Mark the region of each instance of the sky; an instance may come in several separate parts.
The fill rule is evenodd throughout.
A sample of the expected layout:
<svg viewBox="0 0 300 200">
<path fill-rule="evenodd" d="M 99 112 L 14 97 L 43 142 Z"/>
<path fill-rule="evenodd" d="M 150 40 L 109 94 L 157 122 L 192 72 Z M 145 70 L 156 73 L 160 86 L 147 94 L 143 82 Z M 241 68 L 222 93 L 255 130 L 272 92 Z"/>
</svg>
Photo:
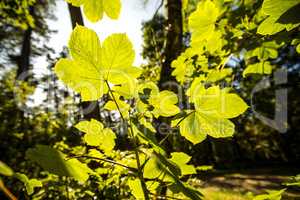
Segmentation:
<svg viewBox="0 0 300 200">
<path fill-rule="evenodd" d="M 113 33 L 126 33 L 133 44 L 136 54 L 134 65 L 137 66 L 144 62 L 141 56 L 143 39 L 142 38 L 142 22 L 151 19 L 154 14 L 160 3 L 160 0 L 148 0 L 146 5 L 143 0 L 121 0 L 122 4 L 121 14 L 118 20 L 112 20 L 104 15 L 103 19 L 95 23 L 90 23 L 84 16 L 84 22 L 86 27 L 92 28 L 98 35 L 101 42 L 108 36 Z M 64 46 L 67 46 L 68 41 L 70 35 L 72 31 L 72 27 L 69 13 L 67 3 L 63 0 L 57 0 L 56 7 L 54 10 L 57 20 L 48 20 L 47 22 L 50 28 L 57 31 L 57 33 L 53 33 L 50 38 L 47 42 L 48 46 L 53 48 L 57 53 L 61 52 Z M 37 77 L 41 75 L 46 73 L 47 63 L 46 57 L 40 57 L 33 61 L 34 68 L 34 72 Z M 42 88 L 37 88 L 34 95 L 34 104 L 36 105 L 42 103 L 43 98 L 47 94 L 43 94 Z"/>
<path fill-rule="evenodd" d="M 143 4 L 144 0 L 121 0 L 122 4 L 121 14 L 118 20 L 112 20 L 104 15 L 103 19 L 95 23 L 92 23 L 87 20 L 83 13 L 85 26 L 91 28 L 96 31 L 101 41 L 102 41 L 108 36 L 113 33 L 126 33 L 131 40 L 134 46 L 136 53 L 136 57 L 135 64 L 141 64 L 143 60 L 142 59 L 139 54 L 141 53 L 142 49 L 142 22 L 151 19 L 156 9 L 160 5 L 160 0 L 148 0 L 147 4 Z M 49 20 L 48 23 L 51 29 L 56 29 L 58 32 L 52 35 L 48 43 L 50 47 L 52 47 L 57 51 L 62 50 L 62 47 L 67 45 L 68 40 L 72 30 L 70 17 L 69 14 L 67 4 L 64 0 L 58 0 L 55 11 L 56 12 L 57 20 L 55 21 Z"/>
</svg>

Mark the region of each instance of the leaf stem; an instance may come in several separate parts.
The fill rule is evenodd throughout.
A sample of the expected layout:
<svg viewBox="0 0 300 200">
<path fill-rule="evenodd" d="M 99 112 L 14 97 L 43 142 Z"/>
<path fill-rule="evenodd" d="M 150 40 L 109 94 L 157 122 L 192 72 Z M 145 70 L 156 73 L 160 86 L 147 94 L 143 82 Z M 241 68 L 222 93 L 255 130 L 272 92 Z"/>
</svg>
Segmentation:
<svg viewBox="0 0 300 200">
<path fill-rule="evenodd" d="M 138 168 L 137 171 L 138 178 L 140 179 L 144 196 L 145 200 L 149 200 L 148 191 L 146 185 L 146 183 L 143 176 L 142 169 L 139 156 L 137 143 L 136 140 L 135 135 L 134 137 L 133 131 L 131 119 L 130 114 L 129 117 L 129 121 L 130 135 L 134 143 L 134 152 L 135 152 L 137 168 Z M 110 93 L 113 100 L 116 105 L 118 111 L 124 123 L 126 123 L 125 119 L 115 98 L 115 97 L 107 80 L 105 80 L 105 82 L 108 88 L 109 92 Z"/>
<path fill-rule="evenodd" d="M 136 159 L 138 171 L 138 176 L 141 182 L 143 192 L 145 200 L 149 200 L 148 192 L 145 180 L 144 179 L 141 165 L 139 157 L 138 149 L 136 139 L 133 133 L 131 117 L 129 117 L 130 125 L 129 123 L 130 128 L 131 136 L 134 142 L 134 148 Z"/>
<path fill-rule="evenodd" d="M 178 121 L 175 127 L 178 127 L 179 124 L 190 115 L 196 112 L 197 111 L 193 111 L 189 113 Z"/>
<path fill-rule="evenodd" d="M 110 93 L 112 98 L 115 103 L 119 113 L 123 121 L 124 123 L 125 121 L 125 119 L 122 113 L 118 104 L 117 103 L 115 96 L 114 96 L 110 86 L 109 85 L 108 81 L 106 79 L 105 82 L 108 88 L 109 92 Z"/>
</svg>

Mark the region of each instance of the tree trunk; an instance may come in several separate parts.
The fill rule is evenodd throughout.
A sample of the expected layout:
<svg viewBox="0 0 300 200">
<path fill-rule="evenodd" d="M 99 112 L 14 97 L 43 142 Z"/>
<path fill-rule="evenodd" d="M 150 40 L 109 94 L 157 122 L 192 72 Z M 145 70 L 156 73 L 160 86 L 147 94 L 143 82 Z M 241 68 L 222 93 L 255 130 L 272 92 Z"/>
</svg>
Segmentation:
<svg viewBox="0 0 300 200">
<path fill-rule="evenodd" d="M 160 76 L 159 84 L 158 84 L 160 89 L 167 88 L 168 86 L 168 82 L 173 81 L 175 81 L 175 78 L 170 74 L 172 73 L 171 62 L 177 58 L 180 54 L 183 48 L 182 41 L 183 30 L 182 27 L 182 0 L 167 0 L 167 6 L 166 4 L 167 12 L 167 24 L 168 28 L 167 33 L 167 38 L 165 52 L 165 60 L 162 66 Z"/>
<path fill-rule="evenodd" d="M 83 18 L 81 12 L 80 8 L 79 7 L 75 7 L 68 3 L 68 7 L 71 19 L 72 27 L 74 29 L 76 25 L 76 24 L 84 26 Z"/>
<path fill-rule="evenodd" d="M 167 6 L 166 4 L 167 14 L 167 34 L 165 52 L 165 59 L 162 65 L 160 77 L 158 84 L 160 90 L 168 89 L 179 93 L 181 89 L 176 83 L 176 79 L 170 74 L 172 73 L 171 62 L 177 58 L 180 54 L 183 48 L 183 44 L 182 37 L 183 33 L 182 24 L 182 0 L 167 0 Z M 171 131 L 170 122 L 169 118 L 160 117 L 154 121 L 156 125 L 157 135 L 157 139 L 160 140 L 165 137 L 165 132 Z M 171 135 L 165 142 L 167 151 L 173 152 L 173 147 L 172 143 L 174 135 Z M 166 131 L 161 131 L 162 125 Z"/>
<path fill-rule="evenodd" d="M 17 75 L 16 73 L 17 80 L 20 80 L 27 81 L 29 77 L 28 78 L 30 66 L 31 45 L 32 29 L 32 27 L 28 26 L 28 28 L 24 31 L 21 52 L 20 56 L 18 56 L 17 61 L 18 68 L 17 69 Z M 29 7 L 29 12 L 32 16 L 33 14 L 33 7 Z"/>
<path fill-rule="evenodd" d="M 90 101 L 88 102 L 81 102 L 80 105 L 81 109 L 82 107 L 83 115 L 84 119 L 87 119 L 88 120 L 92 118 L 100 120 L 100 111 L 98 103 L 98 101 Z M 68 3 L 68 7 L 70 15 L 72 26 L 73 30 L 75 28 L 76 24 L 84 26 L 84 23 L 81 11 L 79 7 L 75 7 Z"/>
</svg>

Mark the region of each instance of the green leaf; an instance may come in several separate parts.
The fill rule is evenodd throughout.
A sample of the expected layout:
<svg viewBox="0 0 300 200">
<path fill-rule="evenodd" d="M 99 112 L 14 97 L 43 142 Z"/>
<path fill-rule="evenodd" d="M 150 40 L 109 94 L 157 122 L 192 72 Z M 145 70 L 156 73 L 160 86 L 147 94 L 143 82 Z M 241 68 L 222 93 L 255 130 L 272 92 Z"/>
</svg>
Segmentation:
<svg viewBox="0 0 300 200">
<path fill-rule="evenodd" d="M 81 26 L 77 26 L 72 33 L 69 45 L 69 49 L 73 59 L 61 59 L 56 63 L 55 70 L 57 75 L 67 86 L 80 93 L 83 101 L 90 101 L 97 100 L 109 91 L 105 80 L 112 84 L 126 85 L 127 89 L 126 93 L 133 94 L 136 90 L 136 78 L 140 75 L 140 70 L 132 66 L 134 59 L 134 51 L 131 43 L 126 35 L 127 34 L 114 34 L 108 37 L 103 43 L 102 48 L 96 33 L 92 30 Z"/>
<path fill-rule="evenodd" d="M 103 124 L 98 121 L 94 119 L 89 120 L 91 121 L 82 121 L 75 125 L 75 128 L 85 133 L 84 138 L 84 140 L 88 145 L 93 146 L 99 146 L 103 151 L 108 152 L 109 152 L 114 148 L 115 144 L 116 135 L 115 134 L 112 130 L 108 128 L 104 128 Z"/>
<path fill-rule="evenodd" d="M 104 10 L 103 5 L 103 0 L 84 0 L 83 7 L 84 14 L 85 14 L 88 19 L 92 22 L 96 22 L 102 19 Z"/>
<path fill-rule="evenodd" d="M 119 16 L 121 9 L 121 1 L 119 0 L 110 0 L 108 1 L 106 0 L 103 1 L 104 10 L 107 16 L 111 18 L 112 19 L 118 19 L 119 17 Z"/>
<path fill-rule="evenodd" d="M 215 69 L 210 71 L 208 75 L 207 82 L 216 82 L 225 78 L 226 77 L 231 75 L 232 73 L 232 69 L 230 68 L 226 68 L 224 69 L 219 70 Z"/>
<path fill-rule="evenodd" d="M 173 116 L 179 113 L 180 111 L 180 110 L 175 104 L 179 103 L 178 102 L 178 99 L 176 94 L 170 91 L 166 90 L 160 92 L 156 95 L 151 95 L 149 99 L 149 102 L 154 108 L 152 112 L 155 117 L 161 116 L 168 117 Z"/>
<path fill-rule="evenodd" d="M 148 161 L 146 163 L 143 170 L 143 175 L 145 178 L 152 179 L 162 179 L 164 176 L 164 171 L 161 170 L 159 165 L 159 161 L 153 154 Z"/>
<path fill-rule="evenodd" d="M 173 116 L 179 113 L 180 109 L 174 104 L 178 104 L 178 99 L 176 94 L 170 91 L 166 90 L 159 92 L 159 88 L 152 82 L 147 82 L 140 84 L 138 90 L 139 99 L 137 103 L 137 107 L 139 111 L 145 115 L 146 115 L 149 110 L 153 115 L 156 118 L 160 116 L 167 117 Z"/>
<path fill-rule="evenodd" d="M 82 163 L 76 159 L 74 158 L 68 160 L 65 155 L 61 152 L 48 146 L 42 145 L 38 145 L 34 148 L 30 148 L 32 149 L 27 150 L 26 155 L 27 158 L 34 162 L 38 163 L 44 170 L 49 171 L 49 172 L 59 176 L 65 176 L 72 177 L 78 181 L 83 182 L 85 182 L 88 178 L 90 173 L 92 173 L 92 170 Z"/>
<path fill-rule="evenodd" d="M 172 162 L 165 158 L 164 155 L 160 154 L 161 153 L 154 152 L 146 163 L 143 170 L 143 175 L 145 178 L 162 180 L 163 181 L 168 182 L 172 182 L 175 180 L 171 177 L 174 176 L 180 175 L 180 170 L 175 163 Z M 169 175 L 172 174 L 172 176 Z"/>
<path fill-rule="evenodd" d="M 6 176 L 12 176 L 14 173 L 12 169 L 4 163 L 5 162 L 0 161 L 0 174 Z"/>
<path fill-rule="evenodd" d="M 190 161 L 191 158 L 192 157 L 182 152 L 174 152 L 170 154 L 172 156 L 169 160 L 177 164 L 181 171 L 181 174 L 184 175 L 192 174 L 196 174 L 195 166 L 186 164 Z"/>
<path fill-rule="evenodd" d="M 172 68 L 176 68 L 172 71 L 172 76 L 175 76 L 177 81 L 183 84 L 187 79 L 189 77 L 193 74 L 194 70 L 194 66 L 192 58 L 191 60 L 190 58 L 194 55 L 191 48 L 186 49 L 181 55 L 177 57 L 177 59 L 172 61 L 171 66 Z"/>
<path fill-rule="evenodd" d="M 144 199 L 144 195 L 141 183 L 139 179 L 130 180 L 132 179 L 128 180 L 128 185 L 131 190 L 132 195 L 137 199 Z"/>
<path fill-rule="evenodd" d="M 280 200 L 282 196 L 282 195 L 285 191 L 287 189 L 283 189 L 281 190 L 269 190 L 268 191 L 267 190 L 268 194 L 264 194 L 255 196 L 253 200 Z"/>
<path fill-rule="evenodd" d="M 28 194 L 29 195 L 33 194 L 34 192 L 34 188 L 38 187 L 42 187 L 42 182 L 36 179 L 28 179 L 28 178 L 25 174 L 17 173 L 15 175 L 19 180 L 23 182 L 25 187 Z"/>
<path fill-rule="evenodd" d="M 181 122 L 179 128 L 180 126 L 180 131 L 181 135 L 194 144 L 200 143 L 202 141 L 206 138 L 207 134 L 200 131 L 201 129 L 202 124 L 200 124 L 200 116 L 198 113 L 194 112 L 192 112 L 183 120 Z"/>
<path fill-rule="evenodd" d="M 227 88 L 221 89 L 217 86 L 215 86 L 205 89 L 203 85 L 198 86 L 189 91 L 189 95 L 194 103 L 196 110 L 188 114 L 179 124 L 180 130 L 181 135 L 193 143 L 196 144 L 202 141 L 209 135 L 216 138 L 231 137 L 234 132 L 234 124 L 228 119 L 236 117 L 246 111 L 248 107 L 246 103 L 237 95 L 233 93 L 229 93 Z"/>
<path fill-rule="evenodd" d="M 111 111 L 118 111 L 118 108 L 119 106 L 120 111 L 124 117 L 125 118 L 129 118 L 129 113 L 130 105 L 123 101 L 119 99 L 119 95 L 114 94 L 116 102 L 112 100 L 108 101 L 105 105 L 104 108 Z M 116 104 L 117 102 L 117 105 Z M 117 106 L 118 105 L 118 107 Z"/>
<path fill-rule="evenodd" d="M 250 74 L 271 74 L 272 72 L 272 67 L 270 63 L 268 62 L 258 62 L 260 63 L 251 64 L 253 65 L 248 65 L 246 69 L 243 72 L 243 77 L 245 77 Z"/>
<path fill-rule="evenodd" d="M 206 137 L 208 135 L 217 138 L 229 137 L 233 135 L 234 131 L 234 125 L 230 120 L 226 119 L 218 118 L 208 115 L 204 115 L 198 112 L 194 112 L 190 114 L 180 123 L 180 132 L 182 136 L 183 136 L 188 140 L 195 144 L 202 142 Z"/>
<path fill-rule="evenodd" d="M 135 55 L 132 44 L 128 38 L 126 34 L 114 34 L 108 37 L 107 37 L 103 43 L 102 54 L 103 58 L 102 60 L 102 64 L 106 69 L 111 70 L 116 70 L 117 73 L 119 68 L 123 69 L 128 67 L 132 67 L 133 62 L 135 57 Z"/>
<path fill-rule="evenodd" d="M 259 26 L 257 30 L 257 34 L 258 33 L 262 35 L 273 35 L 285 29 L 285 25 L 278 23 L 276 23 L 276 22 L 278 18 L 276 17 L 269 17 L 263 21 Z"/>
<path fill-rule="evenodd" d="M 215 24 L 220 14 L 220 10 L 219 9 L 215 3 L 209 0 L 204 0 L 206 1 L 201 1 L 198 5 L 196 11 L 195 11 L 190 15 L 189 20 L 189 26 L 191 30 L 192 34 L 192 43 L 194 39 L 194 42 L 200 41 L 204 39 L 213 33 L 215 29 Z"/>
<path fill-rule="evenodd" d="M 248 107 L 246 103 L 237 95 L 233 93 L 229 93 L 227 89 L 226 88 L 222 89 L 219 88 L 219 86 L 214 86 L 209 88 L 202 91 L 196 99 L 195 101 L 195 105 L 196 111 L 202 114 L 203 115 L 207 115 L 212 116 L 218 118 L 234 118 L 238 116 L 246 111 Z"/>
<path fill-rule="evenodd" d="M 144 169 L 144 174 L 143 174 L 145 178 L 152 178 L 161 180 L 165 182 L 173 182 L 171 190 L 173 188 L 177 190 L 177 192 L 181 192 L 187 197 L 189 197 L 189 199 L 196 200 L 202 199 L 202 194 L 196 190 L 182 183 L 178 177 L 179 174 L 180 176 L 180 170 L 174 162 L 165 158 L 164 155 L 162 155 L 156 152 L 153 152 L 152 156 L 150 158 L 146 163 Z"/>
<path fill-rule="evenodd" d="M 264 0 L 262 7 L 262 12 L 267 15 L 269 15 L 269 17 L 264 20 L 259 26 L 257 31 L 259 34 L 266 35 L 272 35 L 281 31 L 285 29 L 290 30 L 300 25 L 299 8 L 300 1 L 298 0 Z"/>
<path fill-rule="evenodd" d="M 109 17 L 112 19 L 118 19 L 120 14 L 121 8 L 121 1 L 119 0 L 108 0 L 110 1 L 104 0 L 65 0 L 70 3 L 74 6 L 80 7 L 82 4 L 84 13 L 88 19 L 92 22 L 96 22 L 102 19 L 104 13 Z"/>
<path fill-rule="evenodd" d="M 57 75 L 65 84 L 81 94 L 83 101 L 96 100 L 100 98 L 103 94 L 107 93 L 108 89 L 104 83 L 103 74 L 101 66 L 101 45 L 99 40 L 96 34 L 93 30 L 77 25 L 73 31 L 70 38 L 69 45 L 69 49 L 72 56 L 73 60 L 67 59 L 61 59 L 57 62 L 55 67 L 55 71 Z"/>
<path fill-rule="evenodd" d="M 298 0 L 264 0 L 262 7 L 262 12 L 263 12 L 267 15 L 277 16 L 281 16 L 283 14 L 291 8 L 300 3 L 300 1 Z"/>
<path fill-rule="evenodd" d="M 68 45 L 72 58 L 75 60 L 88 62 L 96 68 L 100 65 L 101 59 L 101 45 L 99 39 L 97 35 L 93 30 L 86 28 L 83 26 L 77 25 L 74 29 L 70 37 L 70 39 Z"/>
<path fill-rule="evenodd" d="M 231 121 L 227 119 L 219 118 L 208 115 L 198 114 L 200 115 L 199 119 L 200 119 L 199 123 L 201 124 L 201 130 L 200 128 L 199 132 L 205 133 L 215 138 L 222 138 L 229 137 L 233 136 L 234 132 L 234 125 Z"/>
</svg>

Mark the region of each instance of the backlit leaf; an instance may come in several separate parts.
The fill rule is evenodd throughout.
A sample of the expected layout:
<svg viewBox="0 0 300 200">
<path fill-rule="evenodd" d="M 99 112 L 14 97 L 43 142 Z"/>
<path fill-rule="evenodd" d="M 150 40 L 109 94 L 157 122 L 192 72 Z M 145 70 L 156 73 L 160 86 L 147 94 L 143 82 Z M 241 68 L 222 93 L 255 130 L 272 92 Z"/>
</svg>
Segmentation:
<svg viewBox="0 0 300 200">
<path fill-rule="evenodd" d="M 61 59 L 56 63 L 55 70 L 57 75 L 67 86 L 80 93 L 83 101 L 90 101 L 97 100 L 108 92 L 108 87 L 106 82 L 126 87 L 126 95 L 133 95 L 136 90 L 136 79 L 140 72 L 138 68 L 132 66 L 134 59 L 134 51 L 131 43 L 126 35 L 127 34 L 113 34 L 104 40 L 102 47 L 95 32 L 82 26 L 77 26 L 72 33 L 69 44 L 69 48 L 73 59 Z"/>
<path fill-rule="evenodd" d="M 161 92 L 160 92 L 156 95 L 151 95 L 149 101 L 149 102 L 154 108 L 155 109 L 151 112 L 153 113 L 155 117 L 162 116 L 166 117 L 173 116 L 179 113 L 180 111 L 180 109 L 174 104 L 177 104 L 178 100 L 177 95 L 170 91 L 166 90 L 165 90 Z"/>
<path fill-rule="evenodd" d="M 12 176 L 14 173 L 12 169 L 4 163 L 5 162 L 0 161 L 0 174 L 6 176 Z"/>
<path fill-rule="evenodd" d="M 234 124 L 228 119 L 236 117 L 246 111 L 248 107 L 246 103 L 237 95 L 233 93 L 229 93 L 228 89 L 221 89 L 217 86 L 215 86 L 205 89 L 203 85 L 199 85 L 198 89 L 194 89 L 189 92 L 190 97 L 195 104 L 195 108 L 196 110 L 188 114 L 179 124 L 180 128 L 180 133 L 188 140 L 195 144 L 202 141 L 209 135 L 216 138 L 231 137 L 234 132 Z"/>
<path fill-rule="evenodd" d="M 262 7 L 262 12 L 269 16 L 259 25 L 257 32 L 260 34 L 265 35 L 272 35 L 281 31 L 285 29 L 290 30 L 300 25 L 300 19 L 298 9 L 299 11 L 300 1 L 298 0 L 264 0 Z"/>
<path fill-rule="evenodd" d="M 36 179 L 29 179 L 25 174 L 17 173 L 15 175 L 19 180 L 23 182 L 25 187 L 28 194 L 29 195 L 33 194 L 34 192 L 34 188 L 38 187 L 42 187 L 42 182 Z"/>
<path fill-rule="evenodd" d="M 77 180 L 81 182 L 85 182 L 89 177 L 89 174 L 93 172 L 92 171 L 91 169 L 87 167 L 87 165 L 82 163 L 76 159 L 75 158 L 69 159 L 67 159 L 65 155 L 61 152 L 48 146 L 42 145 L 38 145 L 34 148 L 30 148 L 32 149 L 27 150 L 26 155 L 27 158 L 39 164 L 43 169 L 59 176 L 65 176 L 72 177 Z"/>
<path fill-rule="evenodd" d="M 88 145 L 93 146 L 97 146 L 99 147 L 106 152 L 110 152 L 114 147 L 115 145 L 115 141 L 116 137 L 114 132 L 110 129 L 108 128 L 104 128 L 103 124 L 95 119 L 91 119 L 90 121 L 82 121 L 78 123 L 78 124 L 74 126 L 79 130 L 85 133 L 84 138 L 84 140 Z"/>
<path fill-rule="evenodd" d="M 243 77 L 245 77 L 250 74 L 271 74 L 272 72 L 272 67 L 270 63 L 268 62 L 258 62 L 260 63 L 251 64 L 253 65 L 248 65 L 246 69 L 243 72 Z"/>
<path fill-rule="evenodd" d="M 215 28 L 215 24 L 220 14 L 219 8 L 217 7 L 215 3 L 209 0 L 204 0 L 206 1 L 201 1 L 198 5 L 196 11 L 195 11 L 190 15 L 189 20 L 189 26 L 192 32 L 192 40 L 196 41 L 201 40 L 210 35 L 214 32 Z"/>
<path fill-rule="evenodd" d="M 88 19 L 92 22 L 96 22 L 102 19 L 104 13 L 109 17 L 112 19 L 118 19 L 121 9 L 121 1 L 119 0 L 108 0 L 110 1 L 104 0 L 65 0 L 75 6 L 80 7 L 78 6 L 83 6 L 83 9 L 84 13 Z"/>
<path fill-rule="evenodd" d="M 195 174 L 196 172 L 196 171 L 193 165 L 188 165 L 187 163 L 190 161 L 191 157 L 186 154 L 182 152 L 174 152 L 170 154 L 172 156 L 169 160 L 175 163 L 179 166 L 182 175 Z"/>
<path fill-rule="evenodd" d="M 132 180 L 128 180 L 128 185 L 131 190 L 131 192 L 136 199 L 144 199 L 144 195 L 141 183 L 139 179 L 136 179 Z"/>
</svg>

